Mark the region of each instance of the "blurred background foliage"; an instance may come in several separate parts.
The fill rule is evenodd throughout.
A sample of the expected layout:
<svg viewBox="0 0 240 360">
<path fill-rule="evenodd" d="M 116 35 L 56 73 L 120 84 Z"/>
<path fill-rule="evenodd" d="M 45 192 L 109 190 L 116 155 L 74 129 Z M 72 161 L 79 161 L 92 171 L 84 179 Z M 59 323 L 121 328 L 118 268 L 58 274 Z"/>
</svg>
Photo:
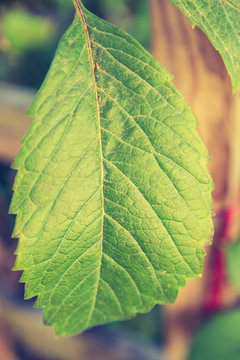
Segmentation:
<svg viewBox="0 0 240 360">
<path fill-rule="evenodd" d="M 74 8 L 71 0 L 37 0 L 33 1 L 29 0 L 14 1 L 10 0 L 0 0 L 0 81 L 4 81 L 31 87 L 38 89 L 48 69 L 60 38 L 73 19 L 74 15 Z M 84 2 L 88 9 L 97 15 L 102 17 L 120 27 L 131 34 L 147 48 L 149 47 L 150 37 L 150 31 L 148 1 L 144 0 L 140 0 L 136 1 L 132 0 L 85 0 Z"/>
</svg>

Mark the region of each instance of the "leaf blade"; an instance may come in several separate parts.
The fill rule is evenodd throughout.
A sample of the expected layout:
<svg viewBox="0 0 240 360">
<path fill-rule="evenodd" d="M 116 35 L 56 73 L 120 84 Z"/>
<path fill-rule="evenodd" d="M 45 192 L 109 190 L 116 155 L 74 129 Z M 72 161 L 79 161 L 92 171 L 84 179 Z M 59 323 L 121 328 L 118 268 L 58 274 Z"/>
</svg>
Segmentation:
<svg viewBox="0 0 240 360">
<path fill-rule="evenodd" d="M 83 15 L 77 17 L 60 44 L 51 69 L 30 111 L 35 118 L 14 164 L 18 170 L 11 212 L 18 213 L 15 235 L 20 237 L 16 269 L 24 270 L 22 281 L 26 281 L 26 297 L 38 296 L 36 306 L 43 307 L 45 323 L 54 324 L 57 335 L 68 335 L 77 333 L 91 326 L 132 317 L 138 312 L 145 312 L 151 309 L 155 303 L 167 303 L 174 300 L 180 287 L 184 285 L 186 279 L 195 277 L 200 273 L 204 254 L 203 244 L 210 239 L 212 231 L 210 193 L 213 185 L 206 169 L 207 152 L 196 132 L 196 119 L 181 95 L 170 82 L 171 77 L 135 40 L 112 25 L 97 18 L 82 7 Z"/>
</svg>

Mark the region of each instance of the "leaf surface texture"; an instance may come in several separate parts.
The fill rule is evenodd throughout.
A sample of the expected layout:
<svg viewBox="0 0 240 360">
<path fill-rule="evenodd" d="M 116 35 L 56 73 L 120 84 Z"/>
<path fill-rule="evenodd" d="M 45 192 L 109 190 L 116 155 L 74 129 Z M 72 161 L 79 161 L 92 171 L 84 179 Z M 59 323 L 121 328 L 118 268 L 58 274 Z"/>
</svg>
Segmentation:
<svg viewBox="0 0 240 360">
<path fill-rule="evenodd" d="M 147 312 L 157 303 L 165 304 L 174 301 L 180 287 L 184 286 L 186 279 L 194 278 L 201 273 L 204 254 L 203 246 L 212 236 L 211 199 L 212 182 L 206 167 L 208 154 L 196 130 L 197 120 L 181 95 L 171 83 L 171 77 L 133 38 L 117 28 L 93 15 L 81 5 L 80 10 L 75 20 L 61 40 L 49 72 L 29 112 L 34 119 L 13 166 L 18 170 L 15 184 L 11 212 L 17 214 L 14 235 L 20 238 L 15 269 L 24 271 L 21 281 L 25 282 L 26 299 L 38 295 L 36 306 L 44 308 L 44 319 L 47 324 L 53 324 L 58 335 L 72 335 L 96 325 L 132 317 L 138 312 Z"/>
</svg>

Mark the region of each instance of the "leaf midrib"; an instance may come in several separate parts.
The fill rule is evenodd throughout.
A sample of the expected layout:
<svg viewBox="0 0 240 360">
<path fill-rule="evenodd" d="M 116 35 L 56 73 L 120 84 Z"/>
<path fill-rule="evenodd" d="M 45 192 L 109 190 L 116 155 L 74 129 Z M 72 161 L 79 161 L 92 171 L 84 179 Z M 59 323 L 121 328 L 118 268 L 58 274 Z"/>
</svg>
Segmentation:
<svg viewBox="0 0 240 360">
<path fill-rule="evenodd" d="M 100 280 L 103 251 L 103 236 L 104 214 L 104 196 L 103 189 L 104 177 L 103 158 L 102 141 L 101 126 L 100 113 L 98 97 L 98 92 L 96 79 L 95 74 L 95 66 L 92 53 L 92 50 L 90 37 L 87 24 L 81 7 L 82 5 L 81 1 L 77 0 L 73 0 L 74 5 L 76 9 L 76 12 L 80 15 L 83 26 L 84 32 L 86 37 L 88 50 L 88 54 L 91 70 L 93 79 L 95 98 L 96 108 L 98 128 L 99 144 L 100 163 L 101 177 L 101 199 L 102 219 L 101 226 L 100 245 L 101 243 L 99 269 L 98 280 L 96 285 L 96 289 L 92 306 L 89 315 L 86 326 L 88 327 L 91 321 L 95 306 L 98 292 L 98 284 Z"/>
</svg>

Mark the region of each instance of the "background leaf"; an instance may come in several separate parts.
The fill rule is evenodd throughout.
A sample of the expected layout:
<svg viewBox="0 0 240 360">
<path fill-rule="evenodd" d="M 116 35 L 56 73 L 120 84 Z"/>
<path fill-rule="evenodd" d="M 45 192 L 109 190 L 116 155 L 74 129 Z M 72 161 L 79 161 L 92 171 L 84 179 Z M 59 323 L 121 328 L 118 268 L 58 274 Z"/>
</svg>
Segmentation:
<svg viewBox="0 0 240 360">
<path fill-rule="evenodd" d="M 240 310 L 234 310 L 214 317 L 201 329 L 194 339 L 193 343 L 188 360 L 217 360 L 238 360 L 240 357 Z"/>
<path fill-rule="evenodd" d="M 131 317 L 137 313 L 149 311 L 156 303 L 167 303 L 175 300 L 179 288 L 185 284 L 185 280 L 194 278 L 201 273 L 204 254 L 203 246 L 212 236 L 211 201 L 212 182 L 206 167 L 208 154 L 196 130 L 196 118 L 180 94 L 171 83 L 171 76 L 132 37 L 98 18 L 83 8 L 60 42 L 55 58 L 43 85 L 29 113 L 35 117 L 13 166 L 19 171 L 15 182 L 11 212 L 18 214 L 14 235 L 20 238 L 15 269 L 24 271 L 22 281 L 26 282 L 26 299 L 38 295 L 36 306 L 44 307 L 44 319 L 47 324 L 54 324 L 57 335 L 69 335 L 77 333 L 92 326 Z"/>
<path fill-rule="evenodd" d="M 210 40 L 214 47 L 218 50 L 222 57 L 232 80 L 233 89 L 238 91 L 240 94 L 240 2 L 236 0 L 170 0 L 170 2 L 178 6 L 182 12 L 186 15 L 193 25 L 197 25 L 200 29 L 204 31 Z"/>
<path fill-rule="evenodd" d="M 239 293 L 240 293 L 240 241 L 239 239 L 236 243 L 232 244 L 227 247 L 227 261 L 228 271 L 229 277 L 231 282 Z"/>
</svg>

